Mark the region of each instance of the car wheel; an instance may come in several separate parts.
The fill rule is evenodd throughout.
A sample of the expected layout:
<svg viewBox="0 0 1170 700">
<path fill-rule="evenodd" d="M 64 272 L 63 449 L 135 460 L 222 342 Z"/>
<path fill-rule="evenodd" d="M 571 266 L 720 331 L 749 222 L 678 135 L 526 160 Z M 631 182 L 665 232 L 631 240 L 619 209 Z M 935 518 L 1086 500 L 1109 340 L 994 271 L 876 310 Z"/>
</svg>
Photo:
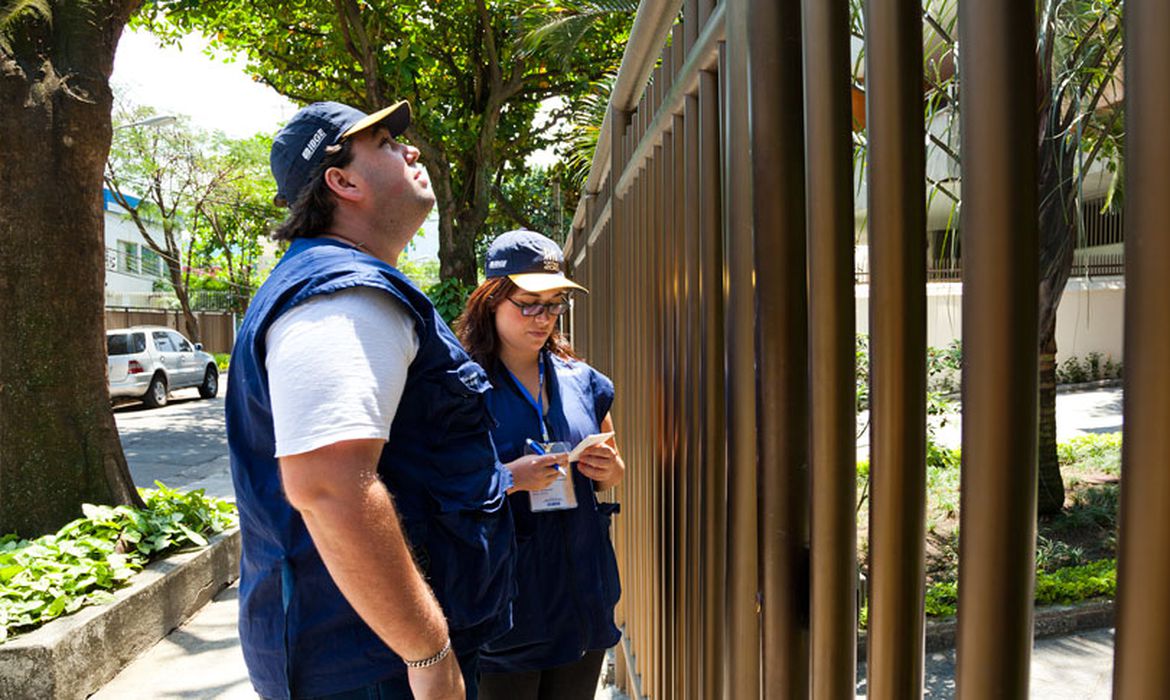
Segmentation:
<svg viewBox="0 0 1170 700">
<path fill-rule="evenodd" d="M 147 391 L 143 398 L 143 402 L 147 407 L 154 408 L 165 406 L 167 402 L 167 396 L 168 390 L 165 378 L 161 375 L 154 375 Z"/>
<path fill-rule="evenodd" d="M 205 399 L 214 398 L 218 392 L 218 370 L 213 366 L 207 366 L 203 381 L 198 390 L 201 397 Z"/>
</svg>

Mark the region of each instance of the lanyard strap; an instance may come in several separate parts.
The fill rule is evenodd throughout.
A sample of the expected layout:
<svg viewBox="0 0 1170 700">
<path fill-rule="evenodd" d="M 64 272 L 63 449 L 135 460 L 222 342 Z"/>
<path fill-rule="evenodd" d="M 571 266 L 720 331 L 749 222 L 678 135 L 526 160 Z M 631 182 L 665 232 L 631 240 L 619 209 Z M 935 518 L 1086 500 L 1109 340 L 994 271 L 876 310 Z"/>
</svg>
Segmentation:
<svg viewBox="0 0 1170 700">
<path fill-rule="evenodd" d="M 549 435 L 544 417 L 543 405 L 544 368 L 543 355 L 538 356 L 538 375 L 539 379 L 537 397 L 534 399 L 525 386 L 516 376 L 512 371 L 505 366 L 506 369 L 526 401 L 535 409 L 541 429 L 542 441 L 546 443 L 550 441 Z"/>
</svg>

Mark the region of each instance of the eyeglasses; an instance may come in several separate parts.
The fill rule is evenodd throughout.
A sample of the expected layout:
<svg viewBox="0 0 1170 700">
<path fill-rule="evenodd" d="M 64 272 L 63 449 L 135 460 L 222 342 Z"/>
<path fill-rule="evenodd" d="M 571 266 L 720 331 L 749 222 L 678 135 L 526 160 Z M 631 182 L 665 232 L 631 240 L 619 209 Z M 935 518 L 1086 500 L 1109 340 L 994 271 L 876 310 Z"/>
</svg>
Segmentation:
<svg viewBox="0 0 1170 700">
<path fill-rule="evenodd" d="M 518 302 L 509 297 L 507 300 L 518 308 L 522 316 L 529 317 L 534 317 L 539 316 L 547 311 L 551 315 L 555 317 L 562 315 L 569 309 L 569 303 L 565 302 L 534 303 L 526 304 Z"/>
</svg>

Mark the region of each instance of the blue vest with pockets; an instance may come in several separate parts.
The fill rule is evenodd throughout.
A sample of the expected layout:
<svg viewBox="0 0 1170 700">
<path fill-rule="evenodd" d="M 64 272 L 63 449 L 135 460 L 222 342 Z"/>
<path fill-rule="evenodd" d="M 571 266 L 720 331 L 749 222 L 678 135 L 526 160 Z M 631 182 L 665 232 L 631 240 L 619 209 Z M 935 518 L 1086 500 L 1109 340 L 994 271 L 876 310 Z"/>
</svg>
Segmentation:
<svg viewBox="0 0 1170 700">
<path fill-rule="evenodd" d="M 340 593 L 323 564 L 301 518 L 284 497 L 279 474 L 265 365 L 267 329 L 282 313 L 311 297 L 361 286 L 386 291 L 412 315 L 420 343 L 377 470 L 395 502 L 408 543 L 446 615 L 456 651 L 470 651 L 507 630 L 511 624 L 510 601 L 514 593 L 514 530 L 490 432 L 493 425 L 484 394 L 491 387 L 483 369 L 469 358 L 427 297 L 395 268 L 332 239 L 296 239 L 253 300 L 236 339 L 226 399 L 227 432 L 242 535 L 239 632 L 250 676 L 257 691 L 266 698 L 312 697 L 358 688 L 405 674 L 403 662 L 361 620 Z"/>
<path fill-rule="evenodd" d="M 592 481 L 573 467 L 572 472 L 577 509 L 532 513 L 527 491 L 509 495 L 517 535 L 517 594 L 513 604 L 513 629 L 487 644 L 480 658 L 481 672 L 512 673 L 547 669 L 579 660 L 587 651 L 610 648 L 620 640 L 620 632 L 614 623 L 614 608 L 622 592 L 610 532 L 611 520 L 620 504 L 597 501 Z M 584 362 L 567 360 L 544 353 L 549 403 L 545 416 L 551 439 L 574 445 L 586 436 L 597 433 L 614 400 L 614 385 L 607 377 Z M 489 408 L 499 423 L 493 433 L 501 461 L 508 462 L 523 455 L 525 438 L 542 439 L 535 408 L 521 393 L 513 377 L 497 361 L 489 373 L 494 387 L 488 392 Z"/>
</svg>

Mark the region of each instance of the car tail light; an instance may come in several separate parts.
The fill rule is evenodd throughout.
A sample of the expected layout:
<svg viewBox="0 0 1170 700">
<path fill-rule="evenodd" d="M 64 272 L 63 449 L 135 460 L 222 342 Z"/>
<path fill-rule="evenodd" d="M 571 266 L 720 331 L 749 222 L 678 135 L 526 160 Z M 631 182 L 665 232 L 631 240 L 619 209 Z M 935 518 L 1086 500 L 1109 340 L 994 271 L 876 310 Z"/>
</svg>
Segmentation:
<svg viewBox="0 0 1170 700">
<path fill-rule="evenodd" d="M 144 370 L 140 362 L 136 360 L 128 360 L 128 374 L 136 374 L 144 372 Z"/>
</svg>

